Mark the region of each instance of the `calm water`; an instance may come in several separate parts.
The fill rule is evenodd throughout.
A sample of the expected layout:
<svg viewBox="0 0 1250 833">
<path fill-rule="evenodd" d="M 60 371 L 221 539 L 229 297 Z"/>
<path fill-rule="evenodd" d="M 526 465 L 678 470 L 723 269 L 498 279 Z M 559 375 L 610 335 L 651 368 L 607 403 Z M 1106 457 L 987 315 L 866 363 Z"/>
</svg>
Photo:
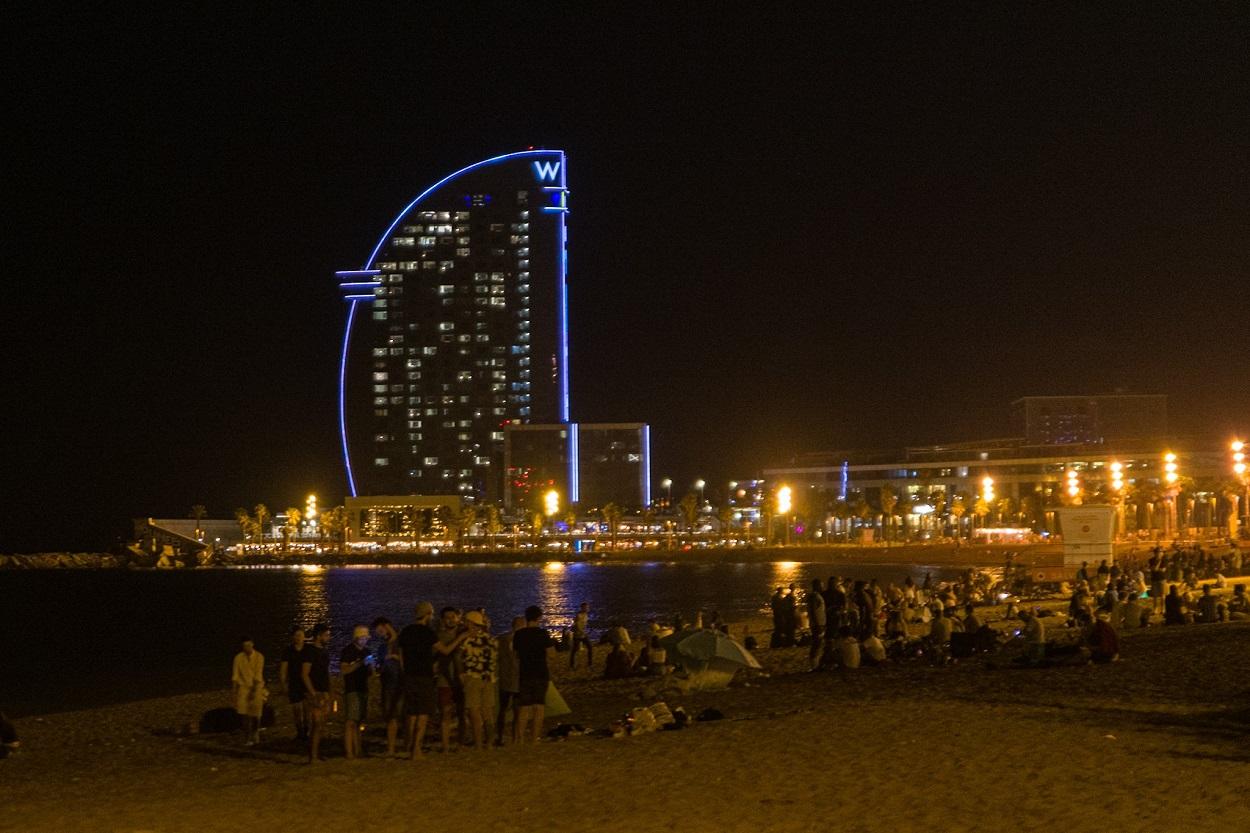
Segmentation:
<svg viewBox="0 0 1250 833">
<path fill-rule="evenodd" d="M 14 715 L 55 711 L 228 686 L 231 660 L 243 635 L 251 636 L 274 670 L 290 627 L 328 621 L 333 630 L 332 656 L 346 643 L 351 626 L 383 615 L 400 625 L 410 621 L 413 605 L 421 600 L 464 608 L 485 606 L 498 632 L 529 604 L 539 604 L 548 614 L 547 624 L 555 630 L 569 623 L 577 604 L 587 600 L 592 606 L 592 634 L 617 621 L 636 633 L 653 617 L 667 622 L 679 611 L 689 622 L 697 610 L 717 611 L 730 622 L 764 611 L 773 586 L 837 575 L 898 581 L 910 574 L 919 582 L 927 570 L 939 579 L 955 571 L 906 565 L 841 565 L 782 563 L 749 565 L 593 564 L 514 566 L 224 570 L 127 573 L 80 571 L 0 572 L 0 708 Z"/>
</svg>

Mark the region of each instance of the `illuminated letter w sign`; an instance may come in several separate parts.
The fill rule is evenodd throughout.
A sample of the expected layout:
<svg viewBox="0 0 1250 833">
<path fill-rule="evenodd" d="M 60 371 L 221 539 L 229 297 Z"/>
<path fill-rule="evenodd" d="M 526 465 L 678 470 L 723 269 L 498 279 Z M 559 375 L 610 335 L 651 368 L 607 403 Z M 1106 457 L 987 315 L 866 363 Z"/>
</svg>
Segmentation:
<svg viewBox="0 0 1250 833">
<path fill-rule="evenodd" d="M 539 181 L 555 181 L 561 166 L 561 162 L 537 161 L 533 161 L 533 166 Z"/>
</svg>

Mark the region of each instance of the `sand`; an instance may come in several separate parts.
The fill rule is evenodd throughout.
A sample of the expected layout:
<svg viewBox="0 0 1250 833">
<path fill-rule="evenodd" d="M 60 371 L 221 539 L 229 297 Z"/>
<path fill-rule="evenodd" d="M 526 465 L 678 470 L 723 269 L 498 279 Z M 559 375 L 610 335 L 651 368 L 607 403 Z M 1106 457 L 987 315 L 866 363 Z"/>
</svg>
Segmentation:
<svg viewBox="0 0 1250 833">
<path fill-rule="evenodd" d="M 1250 622 L 1132 631 L 1124 636 L 1124 660 L 1109 666 L 992 670 L 978 660 L 942 667 L 916 663 L 852 671 L 806 673 L 806 648 L 758 651 L 770 676 L 726 691 L 692 694 L 668 701 L 693 713 L 714 705 L 727 719 L 622 739 L 574 738 L 526 747 L 430 754 L 416 762 L 381 759 L 343 760 L 336 725 L 325 764 L 304 766 L 283 715 L 263 748 L 245 750 L 238 736 L 171 737 L 155 733 L 229 701 L 224 690 L 21 720 L 22 753 L 0 763 L 0 830 L 59 831 L 414 830 L 763 831 L 768 830 L 925 831 L 1248 830 Z M 560 684 L 575 711 L 567 720 L 600 727 L 643 700 L 639 680 L 603 681 L 569 673 L 560 661 Z"/>
</svg>

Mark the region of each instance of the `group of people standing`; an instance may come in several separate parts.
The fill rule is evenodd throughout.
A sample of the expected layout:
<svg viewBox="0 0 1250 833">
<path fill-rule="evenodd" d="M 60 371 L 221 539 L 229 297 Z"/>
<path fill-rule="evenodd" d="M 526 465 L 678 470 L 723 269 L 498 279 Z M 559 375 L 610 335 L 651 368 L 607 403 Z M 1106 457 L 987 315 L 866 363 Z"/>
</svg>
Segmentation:
<svg viewBox="0 0 1250 833">
<path fill-rule="evenodd" d="M 339 656 L 344 725 L 344 751 L 349 760 L 365 755 L 363 728 L 368 715 L 371 686 L 376 679 L 386 731 L 388 757 L 420 758 L 431 718 L 438 717 L 442 751 L 449 752 L 471 743 L 480 749 L 504 744 L 508 714 L 512 714 L 512 742 L 537 741 L 541 735 L 550 677 L 548 659 L 556 644 L 542 626 L 543 610 L 533 605 L 513 621 L 511 631 L 492 637 L 485 611 L 444 607 L 436 620 L 433 604 L 421 601 L 414 608 L 414 622 L 400 629 L 384 616 L 352 628 L 352 637 Z M 320 749 L 329 715 L 335 707 L 329 649 L 331 628 L 322 622 L 307 632 L 301 627 L 294 628 L 278 669 L 278 689 L 289 703 L 298 741 L 306 744 L 309 763 L 324 760 Z M 264 683 L 264 658 L 248 638 L 235 658 L 233 678 L 235 707 L 243 721 L 247 745 L 259 742 L 259 721 L 267 695 Z M 459 728 L 458 744 L 452 745 L 453 722 Z M 399 746 L 401 723 L 404 729 L 403 746 Z"/>
</svg>

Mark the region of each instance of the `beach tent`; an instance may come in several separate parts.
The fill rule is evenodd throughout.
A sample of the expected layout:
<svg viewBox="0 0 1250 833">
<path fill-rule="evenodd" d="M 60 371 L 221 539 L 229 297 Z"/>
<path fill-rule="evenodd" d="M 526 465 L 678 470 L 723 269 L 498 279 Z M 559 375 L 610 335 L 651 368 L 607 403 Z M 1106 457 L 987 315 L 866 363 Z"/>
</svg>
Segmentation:
<svg viewBox="0 0 1250 833">
<path fill-rule="evenodd" d="M 672 652 L 674 662 L 682 667 L 690 690 L 712 690 L 726 688 L 738 670 L 745 667 L 758 669 L 762 667 L 752 654 L 733 639 L 719 631 L 703 629 L 687 629 L 660 640 L 666 649 Z"/>
</svg>

